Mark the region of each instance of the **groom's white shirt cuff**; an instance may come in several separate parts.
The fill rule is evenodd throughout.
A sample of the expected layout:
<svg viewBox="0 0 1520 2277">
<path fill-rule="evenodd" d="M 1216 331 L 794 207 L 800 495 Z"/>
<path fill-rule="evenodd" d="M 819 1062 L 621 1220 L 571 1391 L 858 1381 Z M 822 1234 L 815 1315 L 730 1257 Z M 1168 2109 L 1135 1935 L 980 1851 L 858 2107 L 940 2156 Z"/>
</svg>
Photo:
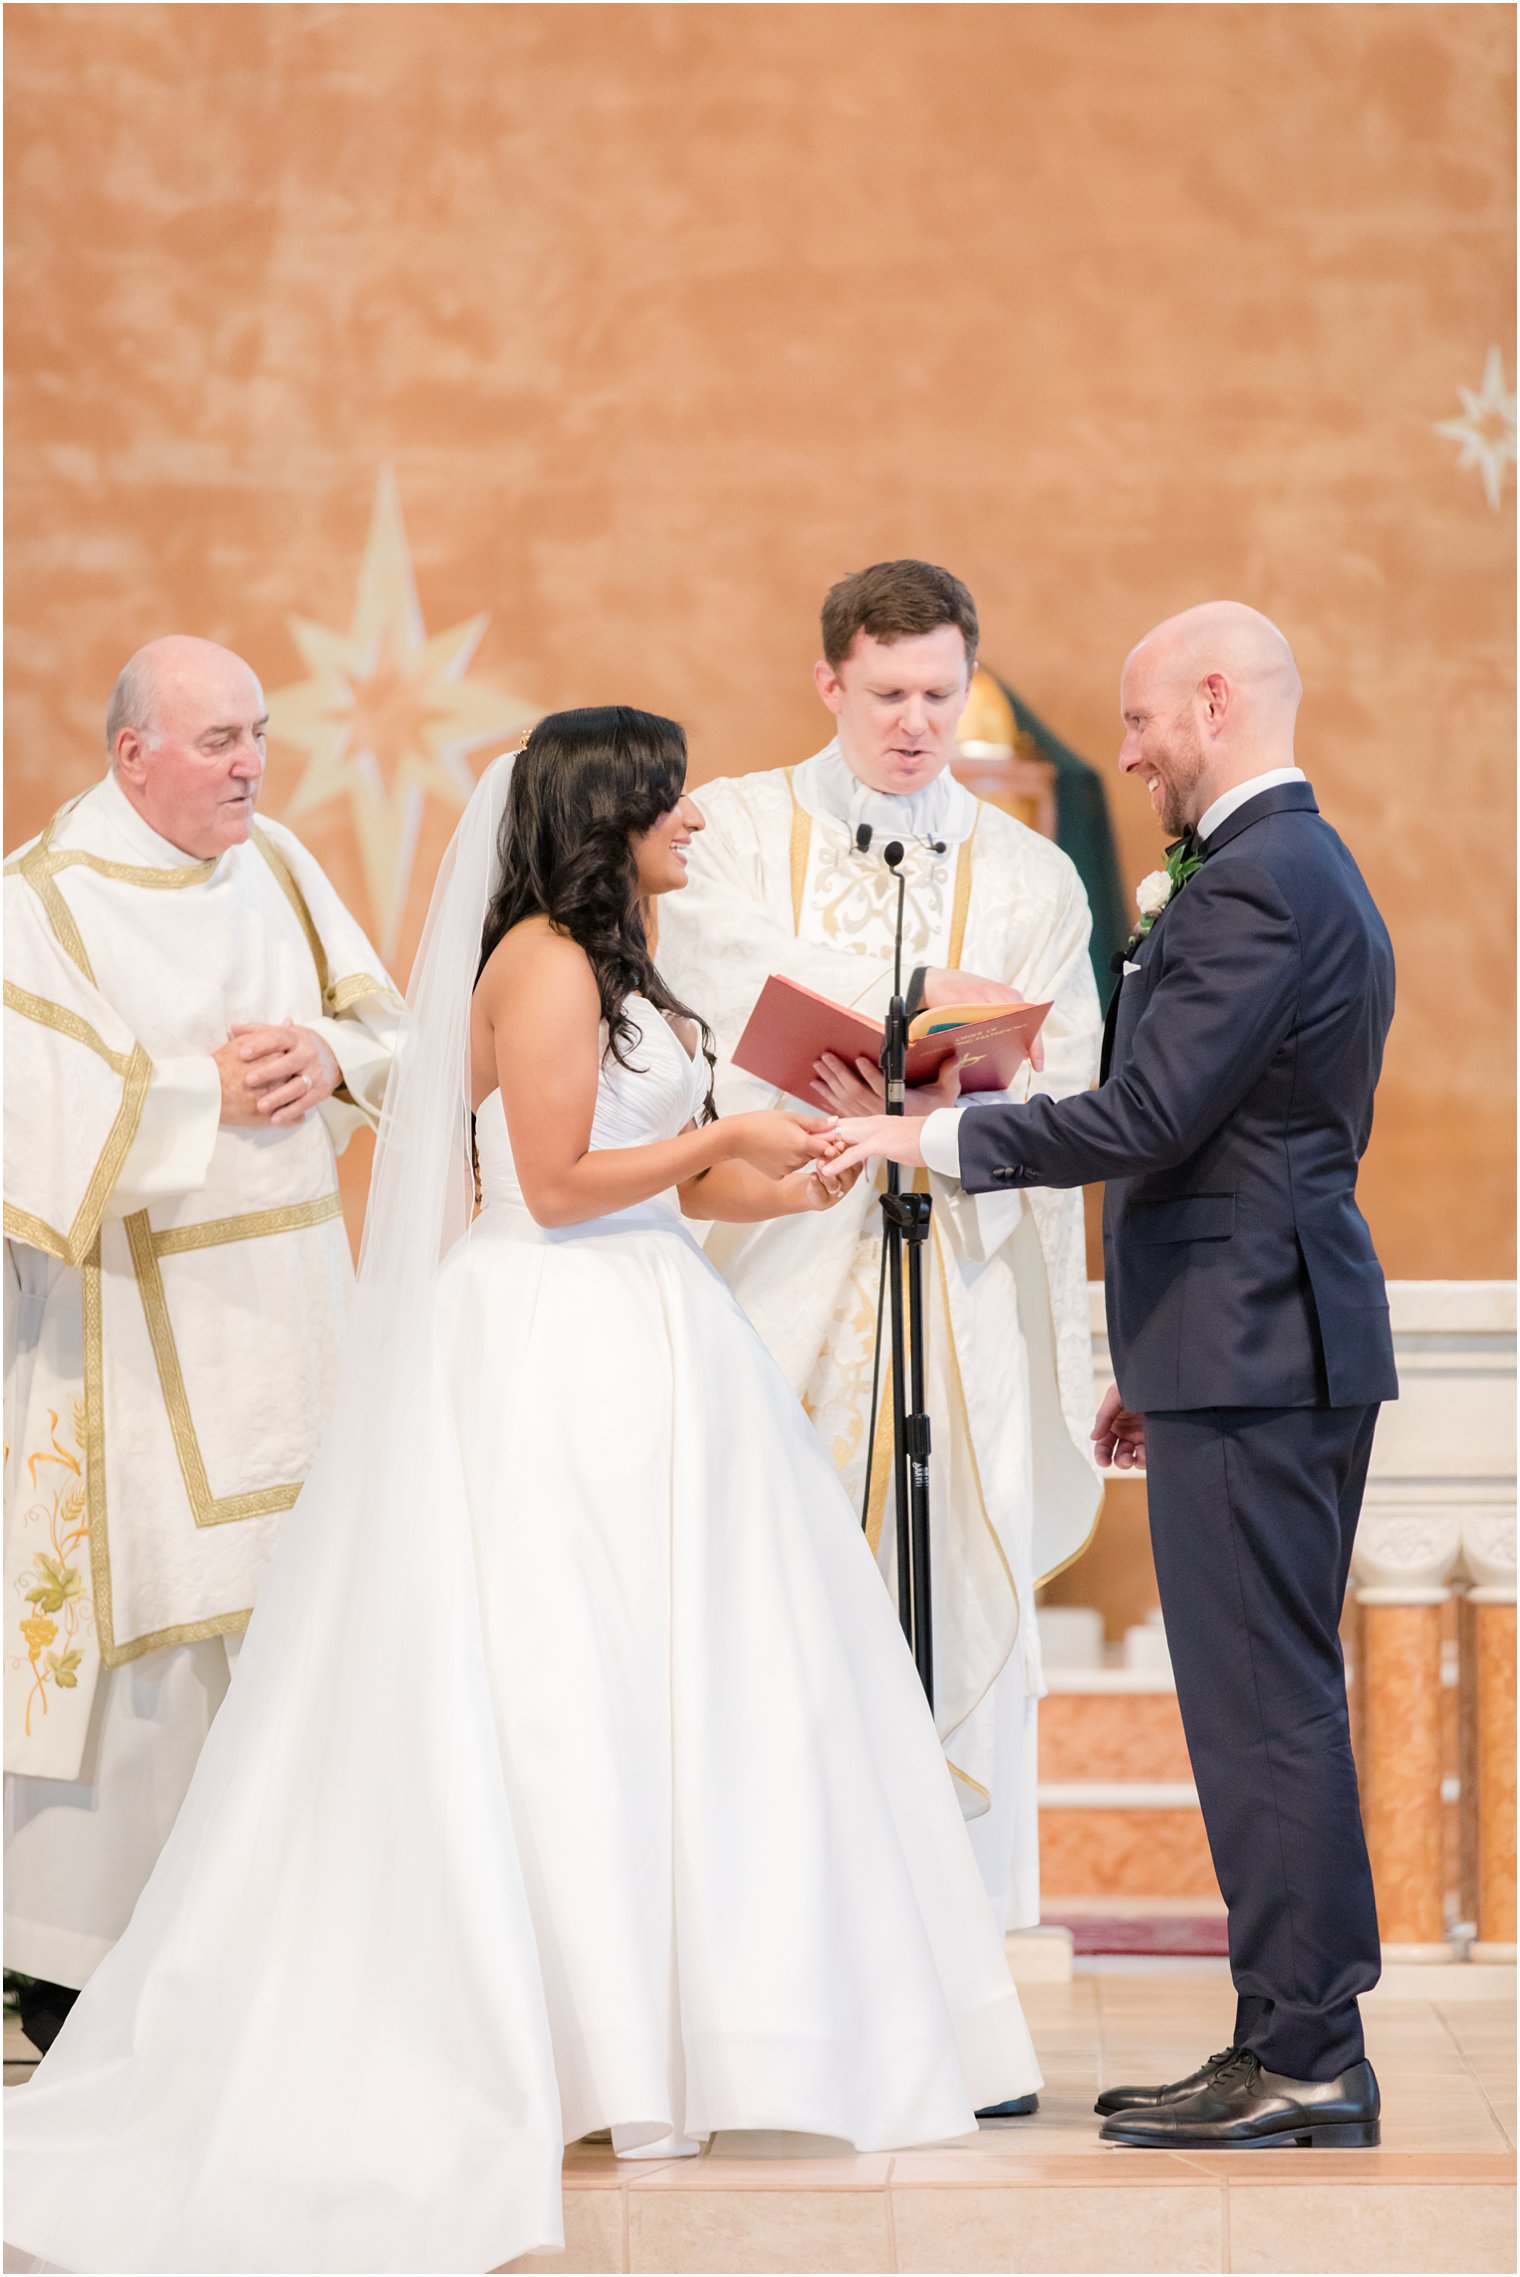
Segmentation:
<svg viewBox="0 0 1520 2277">
<path fill-rule="evenodd" d="M 926 1165 L 943 1176 L 960 1181 L 959 1123 L 965 1110 L 957 1108 L 942 1108 L 931 1112 L 924 1120 L 920 1134 L 921 1148 Z"/>
</svg>

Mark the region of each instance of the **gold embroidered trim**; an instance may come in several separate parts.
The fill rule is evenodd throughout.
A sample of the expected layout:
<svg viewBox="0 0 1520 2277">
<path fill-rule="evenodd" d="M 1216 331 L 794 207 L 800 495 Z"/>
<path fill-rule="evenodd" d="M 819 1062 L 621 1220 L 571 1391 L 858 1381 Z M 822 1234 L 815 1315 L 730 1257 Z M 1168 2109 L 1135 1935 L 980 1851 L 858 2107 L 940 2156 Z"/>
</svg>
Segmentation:
<svg viewBox="0 0 1520 2277">
<path fill-rule="evenodd" d="M 960 970 L 963 951 L 972 885 L 972 848 L 980 818 L 979 809 L 971 833 L 962 844 L 958 855 L 954 887 L 948 959 L 949 970 Z"/>
<path fill-rule="evenodd" d="M 340 1014 L 352 1004 L 370 995 L 378 996 L 391 1004 L 399 1004 L 400 999 L 395 991 L 368 974 L 362 973 L 346 976 L 333 983 L 325 998 L 326 1005 L 332 1015 Z"/>
<path fill-rule="evenodd" d="M 112 1050 L 93 1027 L 71 1009 L 23 990 L 8 980 L 4 984 L 4 1003 L 17 1014 L 83 1045 L 94 1052 L 117 1074 L 125 1076 L 131 1063 L 131 1054 Z"/>
<path fill-rule="evenodd" d="M 154 1253 L 159 1257 L 204 1249 L 238 1241 L 312 1227 L 342 1216 L 341 1194 L 335 1188 L 330 1194 L 311 1201 L 285 1205 L 164 1230 L 149 1229 Z"/>
<path fill-rule="evenodd" d="M 101 1246 L 98 1232 L 82 1268 L 83 1422 L 92 1593 L 95 1605 L 97 1639 L 104 1664 L 113 1666 L 114 1636 L 111 1576 L 106 1527 L 106 1492 L 102 1396 L 103 1392 Z"/>
<path fill-rule="evenodd" d="M 219 858 L 189 863 L 182 867 L 156 869 L 109 860 L 81 848 L 49 852 L 49 865 L 54 872 L 73 866 L 84 866 L 102 876 L 154 890 L 179 890 L 205 882 L 213 875 Z M 24 871 L 31 857 L 24 857 L 21 866 Z M 50 836 L 53 826 L 50 822 L 46 836 Z"/>
<path fill-rule="evenodd" d="M 218 858 L 167 869 L 133 865 L 104 858 L 83 849 L 56 849 L 53 843 L 56 831 L 80 800 L 78 796 L 61 807 L 48 822 L 36 843 L 4 866 L 6 874 L 20 874 L 38 895 L 55 936 L 77 967 L 93 985 L 96 978 L 78 926 L 56 882 L 59 871 L 80 865 L 102 876 L 153 890 L 179 890 L 208 881 L 215 871 Z"/>
<path fill-rule="evenodd" d="M 118 1644 L 116 1640 L 107 1523 L 103 1419 L 103 1352 L 100 1245 L 97 1238 L 82 1273 L 84 1384 L 84 1438 L 92 1595 L 94 1600 L 97 1639 L 104 1667 L 115 1668 L 157 1650 L 241 1632 L 247 1626 L 251 1607 L 163 1628 Z"/>
<path fill-rule="evenodd" d="M 5 1235 L 67 1262 L 67 1238 L 33 1214 L 21 1210 L 7 1201 L 4 1205 L 4 1229 Z"/>
<path fill-rule="evenodd" d="M 283 855 L 266 833 L 255 824 L 252 831 L 253 841 L 291 905 L 304 931 L 316 971 L 323 1002 L 327 1002 L 330 986 L 330 973 L 324 948 L 302 891 Z"/>
<path fill-rule="evenodd" d="M 867 1510 L 866 1538 L 873 1557 L 878 1554 L 887 1494 L 891 1476 L 892 1360 L 888 1353 L 883 1366 L 875 1434 L 872 1451 L 872 1481 Z"/>
<path fill-rule="evenodd" d="M 102 1654 L 103 1664 L 109 1667 L 124 1665 L 148 1653 L 180 1645 L 244 1632 L 251 1615 L 251 1606 L 228 1614 L 171 1626 L 151 1632 Z"/>
<path fill-rule="evenodd" d="M 393 1004 L 401 1001 L 394 990 L 372 975 L 362 972 L 331 979 L 326 953 L 300 884 L 285 857 L 267 833 L 255 826 L 252 834 L 254 842 L 288 900 L 303 929 L 316 970 L 325 1013 L 335 1016 L 366 995 L 376 995 Z"/>
<path fill-rule="evenodd" d="M 51 818 L 34 846 L 6 866 L 6 874 L 19 874 L 38 896 L 53 933 L 66 953 L 93 986 L 95 976 L 79 930 L 56 883 L 55 873 L 62 860 L 52 852 L 53 833 L 78 801 L 70 801 Z"/>
<path fill-rule="evenodd" d="M 122 1100 L 72 1224 L 65 1234 L 37 1217 L 6 1202 L 4 1210 L 5 1232 L 73 1267 L 79 1266 L 97 1235 L 102 1214 L 135 1137 L 152 1076 L 152 1060 L 141 1046 L 135 1044 L 124 1068 Z"/>
<path fill-rule="evenodd" d="M 124 1227 L 176 1452 L 195 1524 L 200 1527 L 269 1515 L 289 1509 L 300 1494 L 301 1481 L 223 1497 L 213 1496 L 190 1410 L 158 1260 L 156 1241 L 146 1209 L 126 1217 Z"/>
<path fill-rule="evenodd" d="M 953 1778 L 961 1782 L 982 1798 L 989 1807 L 991 1800 L 990 1791 L 966 1772 L 946 1757 L 947 1766 Z"/>
<path fill-rule="evenodd" d="M 188 864 L 183 868 L 155 869 L 113 861 L 81 849 L 56 849 L 52 841 L 59 826 L 80 800 L 71 800 L 50 819 L 35 845 L 6 864 L 6 874 L 20 874 L 38 895 L 57 939 L 82 973 L 94 984 L 95 976 L 81 934 L 56 881 L 59 872 L 79 865 L 105 877 L 156 890 L 178 890 L 207 881 L 216 869 L 216 860 Z"/>
<path fill-rule="evenodd" d="M 792 807 L 789 859 L 794 931 L 799 934 L 809 861 L 811 836 L 811 817 L 798 801 L 795 789 L 795 768 L 787 770 L 787 784 Z"/>
</svg>

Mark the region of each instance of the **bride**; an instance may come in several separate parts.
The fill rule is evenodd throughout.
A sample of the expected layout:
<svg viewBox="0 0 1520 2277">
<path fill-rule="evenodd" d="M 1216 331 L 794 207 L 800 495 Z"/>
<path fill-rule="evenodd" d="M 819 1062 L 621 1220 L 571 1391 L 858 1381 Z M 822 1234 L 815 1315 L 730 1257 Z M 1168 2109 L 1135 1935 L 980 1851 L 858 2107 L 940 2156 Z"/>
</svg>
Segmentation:
<svg viewBox="0 0 1520 2277">
<path fill-rule="evenodd" d="M 832 1139 L 820 1118 L 778 1111 L 714 1120 L 704 1031 L 664 987 L 646 944 L 643 899 L 679 888 L 698 811 L 684 792 L 685 738 L 672 722 L 619 707 L 553 714 L 483 776 L 440 872 L 387 1103 L 342 1383 L 323 1448 L 281 1545 L 181 1815 L 124 1937 L 98 1969 L 31 2083 L 7 2097 L 6 2239 L 23 2252 L 73 2271 L 480 2271 L 559 2242 L 562 2145 L 604 2127 L 621 2154 L 677 2156 L 717 2129 L 801 2129 L 877 2151 L 971 2132 L 974 2108 L 1037 2088 L 1035 2059 L 910 1656 L 832 1466 L 759 1341 L 680 1216 L 754 1217 L 828 1206 Z"/>
</svg>

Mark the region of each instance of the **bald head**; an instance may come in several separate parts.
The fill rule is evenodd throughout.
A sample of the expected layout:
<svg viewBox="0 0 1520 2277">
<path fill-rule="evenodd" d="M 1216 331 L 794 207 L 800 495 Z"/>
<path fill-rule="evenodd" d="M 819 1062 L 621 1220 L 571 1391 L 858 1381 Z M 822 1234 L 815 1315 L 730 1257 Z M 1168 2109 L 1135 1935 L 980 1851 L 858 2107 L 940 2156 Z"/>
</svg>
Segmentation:
<svg viewBox="0 0 1520 2277">
<path fill-rule="evenodd" d="M 170 635 L 139 648 L 117 678 L 107 715 L 106 742 L 119 787 L 149 825 L 171 844 L 199 858 L 213 858 L 248 836 L 264 765 L 265 705 L 259 681 L 249 665 L 228 648 L 192 636 Z"/>
<path fill-rule="evenodd" d="M 1303 688 L 1287 639 L 1268 617 L 1247 605 L 1229 600 L 1203 603 L 1163 621 L 1138 643 L 1129 661 L 1145 656 L 1178 694 L 1186 695 L 1211 676 L 1220 675 L 1236 689 L 1241 702 L 1263 726 L 1287 720 L 1289 735 Z"/>
<path fill-rule="evenodd" d="M 107 711 L 106 746 L 114 764 L 118 734 L 128 726 L 151 742 L 158 736 L 157 715 L 165 697 L 172 706 L 178 692 L 186 688 L 196 691 L 208 682 L 244 675 L 257 689 L 258 683 L 249 666 L 231 650 L 195 636 L 169 635 L 150 641 L 133 654 L 118 676 Z"/>
<path fill-rule="evenodd" d="M 1294 764 L 1294 729 L 1303 687 L 1288 642 L 1276 625 L 1259 611 L 1239 602 L 1214 600 L 1162 621 L 1137 644 L 1126 660 L 1121 683 L 1121 707 L 1126 731 L 1120 761 L 1123 771 L 1143 777 L 1166 830 L 1179 830 L 1194 823 L 1221 794 L 1256 775 Z"/>
</svg>

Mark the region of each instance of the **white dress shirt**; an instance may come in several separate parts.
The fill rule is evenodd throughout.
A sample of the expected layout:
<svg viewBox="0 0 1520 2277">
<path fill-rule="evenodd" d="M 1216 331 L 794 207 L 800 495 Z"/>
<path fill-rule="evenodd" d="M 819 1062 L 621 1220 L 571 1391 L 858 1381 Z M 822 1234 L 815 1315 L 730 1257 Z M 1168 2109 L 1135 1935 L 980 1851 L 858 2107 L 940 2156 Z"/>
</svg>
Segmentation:
<svg viewBox="0 0 1520 2277">
<path fill-rule="evenodd" d="M 1308 778 L 1296 764 L 1267 771 L 1231 788 L 1213 802 L 1200 819 L 1196 827 L 1198 839 L 1205 842 L 1231 814 L 1251 799 L 1271 788 L 1293 782 L 1304 782 Z"/>
<path fill-rule="evenodd" d="M 1229 789 L 1210 805 L 1196 825 L 1198 838 L 1205 843 L 1230 815 L 1255 796 L 1286 783 L 1307 781 L 1304 771 L 1294 765 L 1269 770 Z M 949 1178 L 960 1178 L 959 1123 L 965 1108 L 946 1108 L 933 1111 L 925 1118 L 921 1133 L 921 1144 L 925 1163 L 931 1169 Z"/>
</svg>

